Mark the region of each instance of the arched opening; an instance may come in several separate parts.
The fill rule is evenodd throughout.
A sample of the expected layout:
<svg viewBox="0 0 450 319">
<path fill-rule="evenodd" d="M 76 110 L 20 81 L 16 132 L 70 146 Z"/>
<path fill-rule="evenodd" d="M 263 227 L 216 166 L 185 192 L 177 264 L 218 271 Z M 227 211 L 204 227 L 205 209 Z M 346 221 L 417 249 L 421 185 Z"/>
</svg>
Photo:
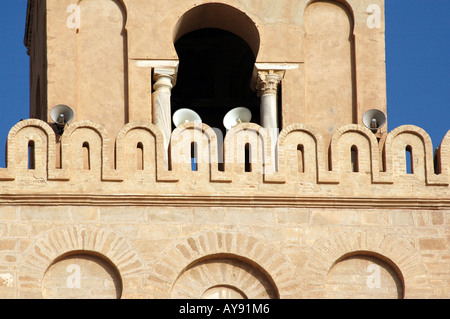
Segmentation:
<svg viewBox="0 0 450 319">
<path fill-rule="evenodd" d="M 298 144 L 297 147 L 297 154 L 298 172 L 300 173 L 304 173 L 305 171 L 305 166 L 304 162 L 305 160 L 304 151 L 304 147 L 302 144 Z"/>
<path fill-rule="evenodd" d="M 197 144 L 196 142 L 192 142 L 191 145 L 191 170 L 194 171 L 198 171 L 198 159 Z"/>
<path fill-rule="evenodd" d="M 142 142 L 139 142 L 137 145 L 136 149 L 137 153 L 137 170 L 143 170 L 144 168 L 144 148 Z"/>
<path fill-rule="evenodd" d="M 246 143 L 245 146 L 245 169 L 244 167 L 245 172 L 251 172 L 252 170 L 252 166 L 251 162 L 252 162 L 251 156 L 252 154 L 251 145 L 248 143 Z"/>
<path fill-rule="evenodd" d="M 247 43 L 248 43 L 255 57 L 258 55 L 260 43 L 260 39 L 259 32 L 254 22 L 243 12 L 229 5 L 218 3 L 209 3 L 207 4 L 199 5 L 186 12 L 179 20 L 174 30 L 174 44 L 184 35 L 193 31 L 208 28 L 216 28 L 228 31 L 237 35 L 243 39 Z"/>
<path fill-rule="evenodd" d="M 91 169 L 90 156 L 90 147 L 88 142 L 84 142 L 82 146 L 82 150 L 83 170 L 89 170 Z"/>
<path fill-rule="evenodd" d="M 252 122 L 259 122 L 259 100 L 256 93 L 250 86 L 255 60 L 252 50 L 242 39 L 233 33 L 224 30 L 213 28 L 195 30 L 185 35 L 177 41 L 175 45 L 180 61 L 177 82 L 172 91 L 171 101 L 172 113 L 181 108 L 190 108 L 199 114 L 203 122 L 212 127 L 224 130 L 223 123 L 223 118 L 229 110 L 241 106 L 247 107 L 252 113 Z"/>
<path fill-rule="evenodd" d="M 179 65 L 176 84 L 172 90 L 171 97 L 172 114 L 180 108 L 190 108 L 199 114 L 203 122 L 213 128 L 220 129 L 224 134 L 223 118 L 228 111 L 236 107 L 243 106 L 249 108 L 252 113 L 252 122 L 259 123 L 259 99 L 251 84 L 256 58 L 259 48 L 259 33 L 253 21 L 242 12 L 228 5 L 213 3 L 198 6 L 185 13 L 180 19 L 176 27 L 174 35 L 174 45 L 179 58 Z"/>
<path fill-rule="evenodd" d="M 407 145 L 405 149 L 406 165 L 406 173 L 409 174 L 414 174 L 413 155 L 412 147 L 409 145 Z"/>
<path fill-rule="evenodd" d="M 30 170 L 34 170 L 35 168 L 35 142 L 31 140 L 28 144 L 28 169 Z"/>
<path fill-rule="evenodd" d="M 351 162 L 352 172 L 359 172 L 359 156 L 358 149 L 356 145 L 353 145 L 351 148 Z"/>
<path fill-rule="evenodd" d="M 433 158 L 434 170 L 435 174 L 439 175 L 442 174 L 442 168 L 441 157 L 440 148 L 437 148 L 435 151 Z"/>
</svg>

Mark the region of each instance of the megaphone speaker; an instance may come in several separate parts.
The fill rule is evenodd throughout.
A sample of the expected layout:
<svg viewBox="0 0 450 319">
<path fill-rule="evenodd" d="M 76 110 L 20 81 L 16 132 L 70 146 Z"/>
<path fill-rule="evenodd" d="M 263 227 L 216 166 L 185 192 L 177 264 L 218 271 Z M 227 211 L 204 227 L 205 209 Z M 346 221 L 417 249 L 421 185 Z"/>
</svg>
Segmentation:
<svg viewBox="0 0 450 319">
<path fill-rule="evenodd" d="M 386 121 L 386 116 L 382 111 L 375 109 L 373 109 L 368 111 L 363 115 L 363 119 L 362 120 L 364 125 L 368 128 L 374 133 L 376 133 L 379 129 L 385 125 Z"/>
<path fill-rule="evenodd" d="M 252 117 L 251 111 L 247 108 L 243 107 L 238 107 L 229 111 L 225 116 L 223 120 L 223 124 L 227 130 L 229 130 L 233 127 L 240 123 L 250 122 L 250 121 Z"/>
<path fill-rule="evenodd" d="M 200 116 L 194 111 L 190 109 L 184 108 L 177 110 L 173 115 L 172 119 L 175 126 L 177 127 L 182 124 L 185 123 L 190 122 L 194 122 L 201 123 L 202 121 Z"/>
<path fill-rule="evenodd" d="M 73 111 L 70 107 L 66 105 L 61 104 L 54 107 L 53 107 L 50 113 L 50 115 L 53 121 L 59 126 L 63 126 L 69 123 L 73 120 L 74 116 L 74 112 Z"/>
</svg>

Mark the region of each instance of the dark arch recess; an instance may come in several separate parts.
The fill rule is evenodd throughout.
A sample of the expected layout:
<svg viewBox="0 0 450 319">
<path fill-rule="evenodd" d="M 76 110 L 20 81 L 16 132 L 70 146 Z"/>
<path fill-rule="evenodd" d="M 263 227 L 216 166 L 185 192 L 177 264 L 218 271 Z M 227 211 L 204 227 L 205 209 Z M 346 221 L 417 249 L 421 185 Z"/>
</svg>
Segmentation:
<svg viewBox="0 0 450 319">
<path fill-rule="evenodd" d="M 260 38 L 258 29 L 252 19 L 243 12 L 229 5 L 217 3 L 210 3 L 196 6 L 182 15 L 174 29 L 174 33 L 173 42 L 176 43 L 180 38 L 186 34 L 196 30 L 212 28 L 221 29 L 235 34 L 244 40 L 250 47 L 255 57 L 258 55 L 260 43 Z"/>
<path fill-rule="evenodd" d="M 180 60 L 176 86 L 172 89 L 172 113 L 181 108 L 189 108 L 197 112 L 205 123 L 212 127 L 223 129 L 222 120 L 226 113 L 234 107 L 245 106 L 252 111 L 252 122 L 259 123 L 259 100 L 256 93 L 250 86 L 255 62 L 255 58 L 251 49 L 245 41 L 233 33 L 220 29 L 208 28 L 193 31 L 183 36 L 174 44 Z"/>
<path fill-rule="evenodd" d="M 259 123 L 259 100 L 255 91 L 251 86 L 255 62 L 259 50 L 260 40 L 259 33 L 254 22 L 244 13 L 233 7 L 224 4 L 212 3 L 197 6 L 185 13 L 179 20 L 174 31 L 174 44 L 179 60 L 179 66 L 176 84 L 173 89 L 171 99 L 172 113 L 181 108 L 190 108 L 199 114 L 203 122 L 211 127 L 220 129 L 224 134 L 223 118 L 227 112 L 233 108 L 241 106 L 249 108 L 252 113 L 252 122 Z"/>
</svg>

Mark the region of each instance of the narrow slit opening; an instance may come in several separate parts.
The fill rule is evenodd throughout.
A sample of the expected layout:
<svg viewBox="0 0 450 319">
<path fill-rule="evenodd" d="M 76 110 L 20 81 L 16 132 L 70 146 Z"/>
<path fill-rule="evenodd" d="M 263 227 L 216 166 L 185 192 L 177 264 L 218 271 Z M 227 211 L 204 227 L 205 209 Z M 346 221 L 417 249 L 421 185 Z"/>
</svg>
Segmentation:
<svg viewBox="0 0 450 319">
<path fill-rule="evenodd" d="M 196 171 L 198 170 L 198 166 L 197 149 L 197 144 L 196 142 L 192 142 L 191 145 L 191 169 L 192 171 Z"/>
<path fill-rule="evenodd" d="M 351 148 L 351 160 L 352 172 L 359 172 L 359 161 L 358 156 L 359 156 L 357 147 L 354 144 Z"/>
<path fill-rule="evenodd" d="M 250 172 L 252 171 L 251 158 L 251 147 L 249 143 L 246 143 L 245 148 L 245 172 Z"/>
<path fill-rule="evenodd" d="M 435 174 L 440 175 L 442 172 L 442 166 L 441 161 L 440 148 L 439 148 L 435 150 L 434 157 L 434 170 Z"/>
<path fill-rule="evenodd" d="M 140 141 L 137 145 L 136 149 L 137 165 L 137 170 L 143 170 L 144 168 L 144 157 L 143 159 L 144 154 L 143 145 Z"/>
<path fill-rule="evenodd" d="M 303 173 L 305 172 L 304 157 L 304 146 L 300 144 L 297 147 L 297 153 L 298 171 L 299 173 Z"/>
<path fill-rule="evenodd" d="M 409 174 L 414 174 L 413 160 L 413 156 L 412 147 L 409 145 L 407 145 L 405 150 L 406 162 L 406 173 Z"/>
<path fill-rule="evenodd" d="M 85 170 L 89 170 L 91 169 L 90 156 L 90 149 L 89 144 L 88 142 L 84 142 L 82 146 L 83 160 L 83 169 Z"/>
<path fill-rule="evenodd" d="M 28 169 L 30 170 L 34 170 L 35 168 L 35 142 L 33 141 L 29 141 L 28 146 Z"/>
</svg>

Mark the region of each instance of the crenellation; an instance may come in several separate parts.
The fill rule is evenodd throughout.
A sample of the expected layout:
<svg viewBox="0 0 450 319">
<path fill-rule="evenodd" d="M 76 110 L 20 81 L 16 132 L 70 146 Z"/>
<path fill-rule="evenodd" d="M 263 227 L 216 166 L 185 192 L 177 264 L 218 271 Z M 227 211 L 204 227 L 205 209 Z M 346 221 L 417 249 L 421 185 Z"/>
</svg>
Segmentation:
<svg viewBox="0 0 450 319">
<path fill-rule="evenodd" d="M 442 168 L 436 175 L 432 143 L 427 133 L 420 128 L 409 125 L 399 127 L 387 134 L 385 144 L 379 144 L 376 136 L 363 126 L 354 124 L 343 126 L 332 135 L 328 155 L 321 135 L 313 127 L 301 124 L 294 124 L 280 131 L 277 147 L 277 166 L 273 169 L 270 152 L 270 136 L 264 128 L 252 123 L 243 123 L 228 131 L 224 139 L 206 124 L 186 123 L 174 130 L 170 144 L 170 168 L 165 166 L 161 133 L 155 125 L 143 122 L 126 124 L 115 139 L 115 158 L 109 157 L 109 137 L 101 125 L 86 120 L 69 124 L 58 144 L 51 126 L 34 118 L 19 123 L 11 129 L 7 142 L 8 166 L 2 169 L 2 180 L 0 187 L 11 189 L 24 187 L 30 192 L 47 194 L 58 188 L 61 194 L 70 194 L 69 189 L 98 194 L 113 192 L 123 193 L 130 183 L 138 182 L 142 195 L 165 189 L 170 185 L 183 192 L 190 189 L 210 194 L 219 192 L 233 194 L 230 185 L 241 185 L 251 191 L 268 195 L 281 188 L 285 190 L 285 194 L 292 196 L 300 191 L 305 194 L 314 194 L 325 190 L 330 193 L 338 194 L 349 185 L 355 185 L 354 194 L 367 194 L 383 190 L 398 194 L 409 187 L 416 192 L 420 189 L 422 196 L 431 186 L 441 196 L 449 193 L 448 161 L 449 163 L 449 132 L 443 140 L 436 155 Z M 28 148 L 30 140 L 34 141 L 35 168 L 28 167 Z M 406 151 L 409 147 L 412 154 L 412 172 L 407 174 Z M 357 152 L 357 168 L 352 163 L 352 149 Z M 142 155 L 143 169 L 136 166 L 138 154 Z M 223 150 L 224 157 L 223 166 L 220 165 L 219 153 Z M 193 155 L 197 164 L 194 171 L 190 161 Z M 55 158 L 61 158 L 61 168 L 57 167 Z M 193 142 L 196 146 L 195 154 L 191 153 Z M 390 184 L 388 189 L 376 185 Z M 252 151 L 246 155 L 246 144 Z M 142 147 L 142 153 L 138 153 L 138 144 Z M 251 165 L 251 171 L 246 171 L 246 165 Z M 3 191 L 5 197 L 9 191 Z M 379 163 L 382 158 L 387 161 Z M 90 180 L 88 184 L 81 182 Z"/>
</svg>

